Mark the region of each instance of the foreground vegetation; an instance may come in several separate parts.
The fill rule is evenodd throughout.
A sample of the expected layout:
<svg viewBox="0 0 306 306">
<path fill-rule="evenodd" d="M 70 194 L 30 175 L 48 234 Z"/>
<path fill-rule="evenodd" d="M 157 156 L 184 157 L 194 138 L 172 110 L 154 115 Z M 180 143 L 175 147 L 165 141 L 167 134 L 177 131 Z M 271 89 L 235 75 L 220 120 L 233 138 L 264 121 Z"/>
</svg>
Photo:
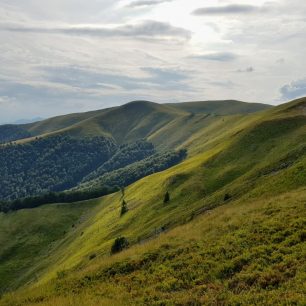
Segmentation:
<svg viewBox="0 0 306 306">
<path fill-rule="evenodd" d="M 28 291 L 6 296 L 2 301 L 2 305 L 128 305 L 302 305 L 306 302 L 305 297 L 306 266 L 305 262 L 306 250 L 305 244 L 306 236 L 305 227 L 306 223 L 306 190 L 303 189 L 280 196 L 260 199 L 250 202 L 239 201 L 219 208 L 195 219 L 192 223 L 177 228 L 150 241 L 109 258 L 94 258 L 90 266 L 81 272 L 63 271 L 58 274 L 56 279 L 38 288 L 34 288 Z"/>
</svg>

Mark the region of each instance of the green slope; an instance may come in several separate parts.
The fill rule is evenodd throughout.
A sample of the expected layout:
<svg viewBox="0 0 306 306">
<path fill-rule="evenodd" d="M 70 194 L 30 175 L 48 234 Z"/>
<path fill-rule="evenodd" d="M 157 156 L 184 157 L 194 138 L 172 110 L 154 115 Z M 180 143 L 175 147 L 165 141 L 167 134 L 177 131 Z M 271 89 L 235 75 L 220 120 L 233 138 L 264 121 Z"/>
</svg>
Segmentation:
<svg viewBox="0 0 306 306">
<path fill-rule="evenodd" d="M 78 228 L 69 231 L 69 237 L 60 237 L 58 247 L 49 254 L 49 258 L 31 266 L 38 278 L 39 289 L 29 288 L 4 298 L 2 305 L 108 305 L 110 298 L 117 305 L 129 304 L 152 305 L 218 304 L 278 305 L 285 297 L 288 304 L 299 302 L 305 293 L 303 286 L 305 267 L 302 253 L 305 249 L 305 219 L 306 119 L 304 108 L 306 98 L 255 115 L 220 118 L 211 125 L 198 129 L 185 143 L 193 153 L 191 157 L 181 164 L 165 171 L 145 178 L 126 188 L 124 198 L 130 211 L 120 218 L 121 193 L 101 198 L 93 212 Z M 109 251 L 115 237 L 126 236 L 133 247 L 120 255 L 109 257 Z M 170 202 L 164 205 L 163 200 L 166 190 L 170 193 Z M 159 236 L 164 230 L 169 233 Z M 11 234 L 12 243 L 17 243 Z M 186 223 L 183 227 L 175 228 Z"/>
<path fill-rule="evenodd" d="M 233 100 L 224 100 L 220 101 L 207 101 L 191 102 L 179 103 L 167 104 L 176 108 L 181 109 L 188 112 L 197 114 L 200 113 L 220 115 L 247 114 L 265 110 L 271 108 L 272 106 L 266 104 L 256 103 L 247 103 L 239 101 Z"/>
<path fill-rule="evenodd" d="M 192 222 L 161 235 L 155 239 L 139 245 L 111 258 L 95 258 L 87 268 L 79 271 L 70 271 L 59 273 L 55 281 L 6 296 L 2 301 L 2 305 L 63 305 L 67 306 L 96 305 L 305 305 L 305 290 L 306 268 L 304 259 L 306 255 L 305 240 L 305 213 L 306 189 L 300 189 L 296 191 L 269 198 L 264 197 L 250 202 L 239 201 L 216 209 L 197 218 Z"/>
<path fill-rule="evenodd" d="M 169 148 L 173 148 L 178 144 L 185 140 L 194 132 L 202 127 L 201 122 L 205 126 L 213 122 L 216 116 L 240 115 L 240 116 L 264 110 L 272 106 L 262 104 L 238 102 L 239 101 L 212 101 L 169 104 L 161 104 L 145 101 L 136 101 L 117 107 L 84 113 L 66 115 L 52 118 L 31 124 L 23 125 L 22 128 L 35 136 L 46 136 L 52 134 L 67 134 L 80 137 L 105 136 L 112 137 L 119 143 L 128 142 L 132 142 L 142 138 L 149 138 L 157 145 Z M 167 144 L 158 135 L 164 134 L 166 131 L 168 135 L 173 135 Z M 185 130 L 180 129 L 176 128 L 186 123 L 189 125 Z M 21 141 L 30 141 L 36 138 L 34 137 Z"/>
<path fill-rule="evenodd" d="M 32 123 L 23 125 L 23 129 L 24 128 L 36 136 L 39 135 L 47 134 L 58 130 L 64 129 L 75 124 L 104 112 L 108 112 L 108 109 L 105 110 L 88 112 L 84 113 L 80 113 L 64 115 L 51 118 L 37 122 Z"/>
<path fill-rule="evenodd" d="M 21 284 L 23 284 L 30 280 L 35 280 L 39 271 L 39 267 L 42 261 L 47 259 L 53 251 L 59 247 L 64 239 L 68 239 L 70 235 L 80 223 L 87 219 L 92 210 L 96 205 L 93 201 L 88 205 L 81 204 L 67 205 L 51 205 L 31 210 L 24 210 L 11 213 L 7 215 L 2 213 L 0 215 L 0 243 L 1 247 L 0 252 L 0 293 L 8 289 L 16 288 Z"/>
<path fill-rule="evenodd" d="M 101 150 L 90 145 L 94 138 L 107 139 L 115 145 L 126 143 L 134 143 L 140 139 L 146 139 L 154 144 L 158 151 L 164 150 L 188 148 L 190 157 L 215 146 L 219 138 L 223 138 L 234 127 L 240 122 L 248 123 L 253 118 L 253 114 L 220 115 L 201 112 L 197 113 L 182 110 L 177 106 L 160 104 L 144 101 L 135 101 L 122 106 L 99 111 L 57 117 L 22 126 L 24 132 L 26 128 L 33 135 L 45 133 L 41 135 L 19 140 L 12 146 L 4 146 L 0 147 L 2 157 L 0 161 L 1 167 L 2 188 L 0 195 L 2 200 L 14 199 L 18 197 L 32 196 L 50 191 L 61 191 L 65 189 L 74 187 L 87 175 L 97 167 L 101 166 L 103 160 L 97 156 Z M 226 114 L 246 111 L 251 112 L 268 106 L 233 101 L 223 102 L 216 101 L 191 103 L 191 109 L 196 105 L 207 111 L 213 111 Z M 17 128 L 18 132 L 21 127 L 12 125 L 9 130 Z M 77 165 L 71 168 L 70 158 Z M 85 145 L 77 145 L 84 142 Z"/>
</svg>

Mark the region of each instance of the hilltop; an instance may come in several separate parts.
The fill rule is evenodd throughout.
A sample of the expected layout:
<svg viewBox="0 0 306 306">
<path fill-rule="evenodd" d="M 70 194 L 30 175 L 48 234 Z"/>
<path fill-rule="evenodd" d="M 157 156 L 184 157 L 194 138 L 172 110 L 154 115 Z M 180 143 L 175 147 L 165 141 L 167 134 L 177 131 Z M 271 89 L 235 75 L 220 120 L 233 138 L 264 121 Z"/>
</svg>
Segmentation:
<svg viewBox="0 0 306 306">
<path fill-rule="evenodd" d="M 270 105 L 255 103 L 248 103 L 228 100 L 230 101 L 211 101 L 195 102 L 172 104 L 160 104 L 147 101 L 134 101 L 121 106 L 83 113 L 78 113 L 60 116 L 28 124 L 14 125 L 9 125 L 13 128 L 17 128 L 34 136 L 47 136 L 51 134 L 67 133 L 77 136 L 87 136 L 110 135 L 120 142 L 123 141 L 135 140 L 135 137 L 148 137 L 155 131 L 167 123 L 179 118 L 197 114 L 216 115 L 230 115 L 247 114 L 270 108 Z M 15 139 L 23 139 L 29 137 L 20 136 Z M 0 126 L 0 130 L 2 134 L 3 126 Z"/>
</svg>

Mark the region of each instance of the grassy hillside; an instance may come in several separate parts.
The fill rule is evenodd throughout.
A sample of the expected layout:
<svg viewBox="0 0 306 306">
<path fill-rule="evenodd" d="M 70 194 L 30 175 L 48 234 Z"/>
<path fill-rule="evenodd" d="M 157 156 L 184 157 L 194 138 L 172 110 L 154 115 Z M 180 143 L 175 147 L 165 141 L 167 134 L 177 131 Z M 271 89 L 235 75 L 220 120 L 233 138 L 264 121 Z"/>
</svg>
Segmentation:
<svg viewBox="0 0 306 306">
<path fill-rule="evenodd" d="M 88 112 L 82 113 L 70 114 L 51 118 L 37 122 L 32 123 L 28 124 L 22 125 L 22 127 L 30 132 L 34 135 L 36 136 L 50 133 L 59 130 L 64 129 L 75 124 L 104 112 L 108 112 L 108 109 L 105 110 Z"/>
<path fill-rule="evenodd" d="M 34 136 L 45 136 L 57 134 L 67 134 L 71 136 L 86 137 L 98 136 L 113 137 L 118 143 L 129 142 L 133 142 L 142 138 L 150 138 L 156 146 L 172 148 L 186 140 L 196 131 L 208 125 L 216 120 L 216 116 L 241 115 L 249 114 L 269 108 L 269 105 L 231 101 L 211 101 L 173 104 L 161 104 L 145 101 L 135 101 L 122 106 L 101 110 L 84 113 L 60 116 L 34 123 L 20 126 Z M 166 132 L 168 135 L 172 135 L 168 142 L 158 137 Z M 187 124 L 189 128 L 176 130 L 178 126 L 182 126 L 182 124 Z M 20 141 L 31 141 L 35 139 L 34 137 Z"/>
<path fill-rule="evenodd" d="M 179 103 L 167 104 L 176 108 L 181 109 L 188 112 L 197 114 L 202 113 L 220 115 L 248 114 L 260 111 L 266 110 L 272 107 L 272 106 L 266 104 L 256 103 L 247 103 L 239 101 L 233 100 L 224 100 L 220 101 L 211 101 L 191 102 Z"/>
<path fill-rule="evenodd" d="M 8 132 L 6 126 L 0 126 L 0 131 L 6 131 L 4 139 L 20 139 L 13 145 L 0 147 L 1 153 L 0 162 L 1 166 L 2 189 L 0 193 L 0 200 L 14 199 L 18 197 L 32 196 L 51 191 L 60 191 L 73 187 L 98 167 L 102 166 L 104 159 L 98 157 L 100 149 L 90 144 L 93 138 L 108 139 L 115 147 L 125 143 L 134 143 L 142 139 L 152 142 L 159 151 L 163 150 L 189 148 L 189 157 L 208 149 L 208 145 L 221 137 L 241 120 L 249 121 L 245 114 L 227 115 L 234 113 L 254 112 L 269 106 L 258 104 L 251 104 L 233 101 L 221 102 L 203 102 L 191 103 L 190 109 L 199 108 L 198 113 L 190 110 L 181 110 L 188 104 L 176 105 L 165 105 L 144 101 L 135 101 L 122 106 L 99 111 L 61 116 L 22 126 L 10 126 Z M 33 135 L 29 138 L 21 139 L 23 136 Z M 9 131 L 15 132 L 11 135 L 7 135 Z M 71 167 L 71 162 L 75 164 L 75 167 Z M 53 141 L 55 139 L 63 142 Z M 203 113 L 204 109 L 208 113 Z M 204 145 L 205 141 L 209 142 Z"/>
<path fill-rule="evenodd" d="M 152 240 L 110 258 L 95 258 L 87 268 L 80 271 L 58 273 L 56 280 L 41 286 L 7 296 L 2 300 L 2 305 L 29 305 L 141 305 L 305 305 L 305 288 L 306 268 L 304 259 L 306 255 L 305 242 L 305 213 L 306 189 L 300 190 L 271 198 L 262 198 L 249 202 L 239 201 L 216 209 L 197 218 L 191 223 L 177 228 Z"/>
<path fill-rule="evenodd" d="M 303 304 L 305 276 L 305 257 L 306 143 L 306 117 L 304 111 L 306 98 L 283 106 L 245 117 L 239 115 L 225 116 L 210 116 L 216 119 L 209 125 L 201 127 L 182 143 L 192 152 L 191 157 L 182 163 L 161 173 L 151 175 L 133 184 L 121 192 L 97 200 L 96 206 L 79 227 L 71 228 L 67 236 L 58 238 L 58 247 L 49 253 L 48 258 L 27 268 L 35 272 L 37 279 L 36 286 L 31 285 L 22 291 L 4 297 L 0 303 L 4 305 L 109 305 L 111 300 L 116 305 L 132 304 L 147 305 L 217 305 L 258 305 Z M 132 248 L 118 255 L 109 256 L 114 239 L 124 235 L 129 241 Z M 120 211 L 123 198 L 127 204 L 128 212 L 120 218 Z M 13 245 L 18 244 L 9 228 L 5 227 L 7 239 L 11 239 Z M 164 203 L 164 194 L 169 191 L 171 201 Z M 183 113 L 181 118 L 175 118 L 173 124 L 185 117 Z M 23 249 L 17 251 L 22 259 Z M 13 215 L 9 214 L 5 216 L 9 221 Z M 150 137 L 157 137 L 157 130 Z M 90 201 L 83 206 L 92 205 Z"/>
<path fill-rule="evenodd" d="M 68 239 L 71 234 L 80 223 L 84 222 L 92 212 L 91 212 L 97 204 L 93 201 L 87 205 L 83 204 L 63 205 L 51 205 L 31 210 L 24 210 L 10 213 L 9 215 L 0 213 L 0 243 L 1 247 L 0 252 L 0 291 L 2 294 L 5 290 L 15 288 L 25 283 L 30 280 L 36 279 L 39 272 L 40 264 L 45 260 L 60 246 L 63 239 Z M 32 269 L 35 265 L 36 270 Z"/>
</svg>

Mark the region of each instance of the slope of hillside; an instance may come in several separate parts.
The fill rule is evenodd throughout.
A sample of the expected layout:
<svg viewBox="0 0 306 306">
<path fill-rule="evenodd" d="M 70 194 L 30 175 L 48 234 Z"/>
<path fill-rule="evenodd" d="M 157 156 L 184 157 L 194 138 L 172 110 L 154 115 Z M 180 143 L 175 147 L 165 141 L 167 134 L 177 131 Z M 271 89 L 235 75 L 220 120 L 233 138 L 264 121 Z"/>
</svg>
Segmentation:
<svg viewBox="0 0 306 306">
<path fill-rule="evenodd" d="M 11 306 L 22 305 L 63 305 L 67 306 L 96 305 L 281 305 L 304 305 L 305 301 L 305 217 L 306 192 L 305 188 L 278 196 L 266 198 L 262 197 L 249 202 L 240 201 L 218 208 L 195 219 L 186 225 L 177 227 L 153 240 L 129 249 L 118 255 L 107 258 L 93 258 L 87 268 L 77 271 L 63 271 L 57 274 L 56 279 L 43 285 L 6 296 L 0 301 L 1 305 Z"/>
<path fill-rule="evenodd" d="M 300 170 L 305 168 L 306 156 L 305 144 L 306 140 L 306 116 L 302 119 L 293 124 L 278 121 L 269 127 L 270 121 L 264 121 L 250 127 L 241 135 L 236 136 L 229 144 L 220 143 L 215 149 L 196 156 L 162 173 L 145 178 L 125 190 L 125 199 L 130 210 L 128 214 L 121 219 L 119 215 L 121 194 L 117 194 L 103 198 L 104 206 L 98 222 L 87 232 L 88 243 L 93 242 L 92 249 L 98 248 L 99 252 L 107 255 L 111 241 L 117 236 L 127 235 L 132 243 L 151 237 L 155 231 L 170 228 L 177 224 L 185 222 L 198 213 L 224 204 L 225 200 L 229 201 L 235 199 L 243 198 L 247 199 L 265 195 L 268 197 L 304 186 L 306 182 L 305 172 Z M 76 239 L 72 253 L 77 263 L 81 261 L 82 255 L 77 253 L 80 247 Z M 167 190 L 171 194 L 171 202 L 167 205 L 163 205 L 163 196 Z M 69 256 L 64 266 L 73 265 L 73 258 Z M 95 237 L 97 228 L 99 228 L 99 237 Z M 86 234 L 79 242 L 86 238 Z"/>
<path fill-rule="evenodd" d="M 17 125 L 8 124 L 6 125 L 0 125 L 0 144 L 11 142 L 17 140 L 31 137 L 32 135 L 29 131 L 25 129 L 21 126 Z"/>
<path fill-rule="evenodd" d="M 260 111 L 267 110 L 273 106 L 265 104 L 257 103 L 247 103 L 239 101 L 233 100 L 223 100 L 221 101 L 206 101 L 192 102 L 178 103 L 168 104 L 168 105 L 188 112 L 197 114 L 200 113 L 220 115 L 249 114 Z"/>
<path fill-rule="evenodd" d="M 191 129 L 185 129 L 189 132 L 188 136 L 190 137 L 190 133 L 201 126 L 201 122 L 204 121 L 204 127 L 211 121 L 206 122 L 205 119 L 212 119 L 217 116 L 240 115 L 244 115 L 249 114 L 269 108 L 269 105 L 231 101 L 213 101 L 171 104 L 161 104 L 145 101 L 135 101 L 122 106 L 101 110 L 84 113 L 65 115 L 52 118 L 34 123 L 18 126 L 34 136 L 45 136 L 57 134 L 66 134 L 79 137 L 90 136 L 88 137 L 97 136 L 113 137 L 118 143 L 127 142 L 132 142 L 142 138 L 152 138 L 152 140 L 157 146 L 172 147 L 180 143 L 182 139 L 186 139 L 187 137 L 182 130 L 178 134 L 177 125 L 187 123 Z M 168 135 L 174 134 L 170 140 L 170 144 L 164 143 L 160 144 L 160 137 L 154 142 L 154 133 L 164 133 L 166 126 L 170 128 Z M 23 141 L 32 141 L 36 137 L 22 140 Z"/>
<path fill-rule="evenodd" d="M 15 288 L 25 283 L 30 280 L 36 279 L 39 274 L 39 266 L 42 261 L 48 258 L 53 251 L 60 246 L 63 240 L 68 238 L 71 233 L 76 227 L 87 219 L 97 205 L 93 200 L 88 206 L 83 203 L 70 205 L 50 205 L 30 210 L 25 210 L 13 212 L 8 215 L 0 213 L 0 243 L 1 247 L 0 252 L 0 295 L 6 290 Z M 35 271 L 34 267 L 38 268 Z"/>
<path fill-rule="evenodd" d="M 241 120 L 248 122 L 248 116 L 239 114 L 235 115 L 215 115 L 218 113 L 228 114 L 238 112 L 251 112 L 267 107 L 260 104 L 249 104 L 235 101 L 221 102 L 205 102 L 191 103 L 191 109 L 196 104 L 201 110 L 198 114 L 180 109 L 181 106 L 165 105 L 144 101 L 135 101 L 122 106 L 99 111 L 61 116 L 22 126 L 10 126 L 9 131 L 15 132 L 8 138 L 3 134 L 4 140 L 17 139 L 31 135 L 32 137 L 19 140 L 11 146 L 2 146 L 0 162 L 2 166 L 2 189 L 0 193 L 0 200 L 16 199 L 18 197 L 34 196 L 51 191 L 62 191 L 68 188 L 72 188 L 92 172 L 96 171 L 105 161 L 98 151 L 103 149 L 88 145 L 88 149 L 84 150 L 86 145 L 90 143 L 93 138 L 107 139 L 116 147 L 124 143 L 135 143 L 141 139 L 146 139 L 153 143 L 158 150 L 180 149 L 189 148 L 189 157 L 209 148 L 204 142 L 214 142 Z M 67 168 L 70 159 L 77 165 L 71 169 Z M 214 110 L 216 114 L 203 113 L 204 108 L 207 112 Z M 0 130 L 7 130 L 6 126 L 0 126 Z M 112 155 L 116 150 L 109 150 Z M 128 166 L 132 160 L 123 166 Z M 53 170 L 58 169 L 58 174 Z M 185 108 L 188 104 L 182 104 Z M 61 155 L 62 151 L 66 153 Z"/>
<path fill-rule="evenodd" d="M 83 113 L 80 113 L 64 115 L 51 118 L 28 124 L 22 125 L 22 127 L 30 132 L 34 135 L 36 136 L 51 133 L 55 131 L 63 129 L 73 125 L 87 119 L 95 116 L 101 113 L 106 112 L 109 110 L 107 109 L 104 110 L 87 112 Z"/>
<path fill-rule="evenodd" d="M 59 238 L 57 246 L 48 257 L 30 268 L 37 276 L 39 287 L 32 292 L 29 288 L 22 293 L 7 297 L 2 301 L 5 305 L 47 305 L 57 303 L 61 305 L 92 305 L 107 305 L 108 298 L 117 299 L 117 306 L 132 299 L 143 305 L 182 304 L 189 302 L 214 304 L 217 296 L 220 302 L 275 305 L 285 294 L 289 303 L 299 300 L 303 294 L 303 269 L 305 269 L 302 250 L 305 245 L 304 220 L 305 209 L 304 205 L 306 178 L 306 116 L 298 110 L 305 104 L 305 99 L 250 116 L 247 120 L 238 120 L 224 133 L 212 132 L 212 138 L 202 143 L 201 154 L 196 154 L 182 163 L 163 172 L 146 177 L 125 189 L 124 193 L 118 193 L 101 198 L 93 214 L 78 227 L 70 231 L 69 237 Z M 110 248 L 115 238 L 125 236 L 133 247 L 118 257 L 109 257 Z M 120 218 L 120 211 L 123 198 L 129 211 Z M 164 204 L 164 196 L 167 190 L 170 195 L 170 201 Z M 199 272 L 190 273 L 193 265 L 199 265 Z M 190 222 L 181 230 L 172 228 Z M 152 257 L 147 254 L 147 248 L 154 249 Z M 155 239 L 144 246 L 138 246 L 149 239 Z M 152 277 L 148 276 L 144 269 L 151 271 Z M 160 233 L 170 231 L 158 239 Z M 182 255 L 187 266 L 182 266 Z M 201 214 L 200 221 L 194 219 Z M 198 138 L 195 145 L 200 146 Z M 101 300 L 97 303 L 97 294 Z M 284 253 L 277 251 L 283 248 Z M 13 217 L 9 213 L 6 218 Z M 115 294 L 118 290 L 123 294 Z"/>
<path fill-rule="evenodd" d="M 84 121 L 72 127 L 69 132 L 79 135 L 94 132 L 99 129 L 107 132 L 119 143 L 132 142 L 142 138 L 146 138 L 153 132 L 161 127 L 166 123 L 180 116 L 187 115 L 183 112 L 166 106 L 144 101 L 135 101 L 113 109 L 107 112 Z"/>
</svg>

